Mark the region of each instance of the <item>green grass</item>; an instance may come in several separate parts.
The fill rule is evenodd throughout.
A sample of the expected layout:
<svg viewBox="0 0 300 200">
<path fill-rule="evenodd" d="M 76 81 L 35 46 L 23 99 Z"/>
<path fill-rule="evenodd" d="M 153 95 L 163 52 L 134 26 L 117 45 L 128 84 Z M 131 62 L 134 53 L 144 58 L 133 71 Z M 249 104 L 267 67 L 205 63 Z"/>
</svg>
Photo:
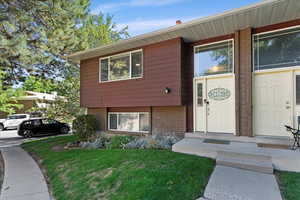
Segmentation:
<svg viewBox="0 0 300 200">
<path fill-rule="evenodd" d="M 290 172 L 277 172 L 277 175 L 279 179 L 281 190 L 285 200 L 300 200 L 300 173 Z"/>
<path fill-rule="evenodd" d="M 193 200 L 202 195 L 210 175 L 213 171 L 214 163 L 211 159 L 203 158 L 191 155 L 186 155 L 164 150 L 122 150 L 118 149 L 98 150 L 78 149 L 57 151 L 53 151 L 52 147 L 58 145 L 62 145 L 69 141 L 76 140 L 73 136 L 50 138 L 45 140 L 30 142 L 23 145 L 24 149 L 37 155 L 42 159 L 42 166 L 46 169 L 54 195 L 57 200 L 90 200 L 94 199 L 113 200 Z"/>
</svg>

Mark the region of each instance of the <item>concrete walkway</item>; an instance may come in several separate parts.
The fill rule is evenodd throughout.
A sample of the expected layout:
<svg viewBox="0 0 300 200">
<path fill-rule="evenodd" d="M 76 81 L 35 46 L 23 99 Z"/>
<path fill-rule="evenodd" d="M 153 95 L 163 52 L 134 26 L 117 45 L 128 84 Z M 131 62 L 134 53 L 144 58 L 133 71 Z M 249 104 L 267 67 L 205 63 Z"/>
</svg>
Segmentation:
<svg viewBox="0 0 300 200">
<path fill-rule="evenodd" d="M 50 197 L 45 179 L 38 165 L 22 148 L 18 147 L 8 147 L 1 150 L 3 157 L 5 166 L 4 175 L 4 180 L 1 193 L 0 200 L 50 200 Z"/>
<path fill-rule="evenodd" d="M 204 196 L 201 200 L 263 200 L 282 200 L 279 188 L 274 175 L 256 172 L 240 169 L 225 166 L 217 165 L 213 172 L 211 176 L 208 184 L 205 189 Z"/>
</svg>

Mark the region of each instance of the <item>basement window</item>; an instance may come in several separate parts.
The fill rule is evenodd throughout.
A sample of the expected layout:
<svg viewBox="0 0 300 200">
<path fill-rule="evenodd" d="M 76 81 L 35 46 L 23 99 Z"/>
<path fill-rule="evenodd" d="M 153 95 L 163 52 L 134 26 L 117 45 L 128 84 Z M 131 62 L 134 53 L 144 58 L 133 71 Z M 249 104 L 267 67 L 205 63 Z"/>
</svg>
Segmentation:
<svg viewBox="0 0 300 200">
<path fill-rule="evenodd" d="M 99 69 L 100 73 L 100 82 L 105 82 L 123 80 L 133 79 L 140 78 L 142 77 L 143 69 L 142 50 L 136 50 L 138 51 L 133 51 L 120 54 L 104 58 L 101 58 L 99 63 L 100 63 Z"/>
<path fill-rule="evenodd" d="M 142 112 L 137 112 L 139 113 L 132 112 L 118 113 L 114 112 L 110 112 L 109 114 L 108 112 L 108 118 L 109 125 L 108 123 L 109 130 L 116 131 L 135 132 L 144 132 L 146 133 L 150 131 L 149 114 L 150 113 Z"/>
<path fill-rule="evenodd" d="M 224 41 L 212 44 L 197 46 L 194 49 L 194 76 L 196 77 L 201 76 L 212 75 L 228 73 L 232 73 L 233 71 L 233 40 L 226 40 L 228 41 Z"/>
<path fill-rule="evenodd" d="M 260 70 L 280 68 L 298 66 L 300 66 L 300 28 L 299 27 L 293 28 L 278 31 L 274 32 L 265 33 L 254 35 L 253 39 L 253 43 L 254 70 Z"/>
</svg>

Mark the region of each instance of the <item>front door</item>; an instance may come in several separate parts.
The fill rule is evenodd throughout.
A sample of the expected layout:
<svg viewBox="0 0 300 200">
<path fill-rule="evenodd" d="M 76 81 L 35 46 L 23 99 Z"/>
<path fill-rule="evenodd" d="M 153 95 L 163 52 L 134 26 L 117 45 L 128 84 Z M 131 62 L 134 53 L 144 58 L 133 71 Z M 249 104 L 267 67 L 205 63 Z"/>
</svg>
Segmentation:
<svg viewBox="0 0 300 200">
<path fill-rule="evenodd" d="M 235 94 L 234 79 L 234 75 L 226 75 L 222 76 L 212 77 L 207 77 L 199 78 L 195 79 L 195 130 L 202 132 L 228 133 L 235 133 Z"/>
<path fill-rule="evenodd" d="M 255 73 L 253 83 L 253 111 L 254 109 L 253 116 L 254 123 L 253 124 L 255 136 L 256 135 L 287 136 L 286 131 L 283 125 L 293 125 L 293 118 L 292 120 L 293 113 L 293 75 L 291 71 L 282 71 L 284 72 L 268 73 Z"/>
</svg>

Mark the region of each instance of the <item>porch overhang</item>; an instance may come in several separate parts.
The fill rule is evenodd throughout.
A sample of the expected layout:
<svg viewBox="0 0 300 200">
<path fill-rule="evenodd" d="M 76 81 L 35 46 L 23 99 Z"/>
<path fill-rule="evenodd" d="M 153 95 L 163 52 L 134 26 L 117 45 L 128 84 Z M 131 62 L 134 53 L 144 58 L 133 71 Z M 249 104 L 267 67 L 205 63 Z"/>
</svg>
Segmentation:
<svg viewBox="0 0 300 200">
<path fill-rule="evenodd" d="M 167 40 L 181 37 L 186 42 L 192 42 L 234 33 L 237 30 L 241 30 L 250 27 L 255 28 L 280 23 L 293 20 L 300 18 L 300 0 L 265 0 L 261 2 L 240 8 L 228 11 L 215 15 L 194 20 L 149 33 L 144 34 L 134 37 L 116 42 L 116 43 L 105 45 L 84 51 L 78 52 L 68 56 L 68 59 L 78 62 L 78 61 L 95 57 L 99 57 L 110 54 L 144 46 L 160 42 Z"/>
</svg>

